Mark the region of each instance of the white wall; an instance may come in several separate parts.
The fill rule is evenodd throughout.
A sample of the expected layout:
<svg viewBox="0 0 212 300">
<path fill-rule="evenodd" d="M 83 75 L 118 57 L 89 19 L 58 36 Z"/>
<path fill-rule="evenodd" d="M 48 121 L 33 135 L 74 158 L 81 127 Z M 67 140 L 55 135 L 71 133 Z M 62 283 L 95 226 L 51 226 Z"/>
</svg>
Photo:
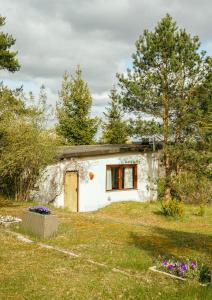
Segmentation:
<svg viewBox="0 0 212 300">
<path fill-rule="evenodd" d="M 65 174 L 66 171 L 75 170 L 79 170 L 79 211 L 91 211 L 105 206 L 112 202 L 123 201 L 144 201 L 156 199 L 156 192 L 152 189 L 156 188 L 152 182 L 157 177 L 158 171 L 158 164 L 157 153 L 150 152 L 145 154 L 137 153 L 128 153 L 116 155 L 110 155 L 90 157 L 67 161 L 60 162 L 55 166 L 58 179 L 58 166 L 60 170 L 60 174 Z M 106 165 L 115 164 L 127 164 L 138 163 L 138 184 L 137 189 L 121 191 L 106 191 Z M 63 178 L 60 178 L 58 184 L 60 187 L 57 191 L 58 195 L 55 199 L 54 204 L 59 207 L 63 207 L 64 201 L 64 193 Z M 89 171 L 95 175 L 92 181 L 89 177 Z M 152 180 L 148 180 L 150 176 Z"/>
<path fill-rule="evenodd" d="M 63 161 L 53 166 L 49 167 L 42 184 L 43 185 L 42 189 L 47 191 L 44 194 L 54 195 L 54 205 L 58 207 L 63 207 L 64 203 L 64 175 L 66 171 L 75 170 L 79 170 L 79 211 L 90 211 L 95 210 L 111 203 L 111 202 L 124 201 L 146 201 L 156 199 L 155 185 L 151 182 L 156 180 L 158 173 L 158 154 L 150 152 L 145 154 L 137 153 L 128 153 L 81 158 Z M 113 164 L 127 164 L 138 163 L 138 184 L 137 189 L 118 191 L 106 191 L 106 165 Z M 89 171 L 95 175 L 92 181 L 89 177 Z"/>
</svg>

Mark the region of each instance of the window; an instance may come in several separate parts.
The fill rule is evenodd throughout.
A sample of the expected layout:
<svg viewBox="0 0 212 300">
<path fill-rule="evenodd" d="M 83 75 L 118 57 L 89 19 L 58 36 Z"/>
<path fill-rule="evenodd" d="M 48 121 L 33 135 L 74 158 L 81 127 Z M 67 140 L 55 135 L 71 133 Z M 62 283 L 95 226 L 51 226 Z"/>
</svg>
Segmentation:
<svg viewBox="0 0 212 300">
<path fill-rule="evenodd" d="M 115 190 L 137 189 L 137 165 L 135 164 L 127 164 L 125 165 L 108 165 L 106 168 L 106 191 Z"/>
</svg>

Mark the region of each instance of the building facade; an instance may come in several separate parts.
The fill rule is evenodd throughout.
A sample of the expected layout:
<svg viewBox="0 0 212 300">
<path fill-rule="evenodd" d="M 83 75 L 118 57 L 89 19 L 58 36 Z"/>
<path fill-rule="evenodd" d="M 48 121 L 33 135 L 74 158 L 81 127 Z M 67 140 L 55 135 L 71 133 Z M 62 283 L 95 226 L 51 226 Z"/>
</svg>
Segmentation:
<svg viewBox="0 0 212 300">
<path fill-rule="evenodd" d="M 93 211 L 103 207 L 113 202 L 124 201 L 148 201 L 157 199 L 156 184 L 156 180 L 159 174 L 159 151 L 153 151 L 151 145 L 116 145 L 74 146 L 61 148 L 58 158 L 58 162 L 48 167 L 45 171 L 38 185 L 37 191 L 33 197 L 42 202 L 51 202 L 57 207 L 64 207 L 76 212 Z"/>
</svg>

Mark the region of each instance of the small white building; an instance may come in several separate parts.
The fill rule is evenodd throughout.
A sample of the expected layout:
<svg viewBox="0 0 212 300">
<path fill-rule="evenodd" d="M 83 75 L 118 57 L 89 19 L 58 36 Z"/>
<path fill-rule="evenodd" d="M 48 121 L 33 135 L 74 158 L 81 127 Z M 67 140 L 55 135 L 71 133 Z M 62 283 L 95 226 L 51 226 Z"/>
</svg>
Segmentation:
<svg viewBox="0 0 212 300">
<path fill-rule="evenodd" d="M 97 145 L 71 146 L 61 147 L 59 153 L 58 162 L 48 167 L 44 173 L 38 185 L 37 190 L 33 197 L 44 203 L 52 203 L 57 207 L 65 207 L 72 211 L 77 212 L 93 211 L 105 206 L 113 202 L 124 201 L 146 201 L 155 200 L 157 196 L 156 189 L 156 180 L 158 176 L 159 168 L 159 156 L 158 151 L 153 151 L 151 145 L 147 144 L 126 144 L 122 145 Z"/>
</svg>

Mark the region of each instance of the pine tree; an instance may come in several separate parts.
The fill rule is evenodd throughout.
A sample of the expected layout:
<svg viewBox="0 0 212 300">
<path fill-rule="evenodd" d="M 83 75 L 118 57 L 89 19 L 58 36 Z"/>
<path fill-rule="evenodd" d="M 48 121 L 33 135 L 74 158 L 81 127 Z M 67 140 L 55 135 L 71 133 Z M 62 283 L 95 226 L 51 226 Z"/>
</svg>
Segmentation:
<svg viewBox="0 0 212 300">
<path fill-rule="evenodd" d="M 18 52 L 10 51 L 10 48 L 14 45 L 16 40 L 10 35 L 1 31 L 0 32 L 0 70 L 7 70 L 11 72 L 14 72 L 19 70 L 20 68 L 20 66 L 16 57 L 17 53 Z M 5 25 L 5 18 L 1 16 L 0 17 L 0 28 Z"/>
<path fill-rule="evenodd" d="M 200 42 L 197 36 L 192 37 L 183 29 L 178 28 L 170 15 L 166 15 L 157 25 L 153 32 L 145 30 L 136 43 L 136 53 L 133 54 L 133 70 L 128 70 L 127 76 L 118 74 L 119 84 L 122 90 L 122 104 L 127 111 L 135 112 L 136 114 L 145 113 L 152 117 L 151 121 L 142 122 L 138 119 L 136 122 L 135 127 L 144 131 L 147 126 L 149 136 L 157 135 L 163 145 L 163 165 L 165 170 L 164 197 L 169 199 L 171 191 L 171 182 L 173 174 L 177 176 L 186 165 L 187 158 L 191 153 L 191 158 L 196 149 L 201 134 L 200 127 L 201 121 L 204 117 L 204 111 L 201 97 L 196 97 L 196 92 L 199 87 L 202 86 L 206 78 L 211 72 L 211 58 L 206 56 L 206 52 L 200 50 Z M 207 89 L 206 84 L 203 88 Z"/>
<path fill-rule="evenodd" d="M 80 145 L 93 144 L 95 135 L 97 131 L 98 125 L 98 118 L 91 118 L 90 114 L 92 102 L 92 98 L 89 90 L 87 85 L 82 78 L 82 73 L 79 65 L 76 69 L 75 76 L 70 78 L 69 73 L 65 72 L 63 79 L 61 91 L 59 93 L 59 102 L 57 105 L 57 116 L 59 123 L 57 126 L 57 132 L 61 135 L 66 139 L 68 143 L 75 145 Z"/>
<path fill-rule="evenodd" d="M 105 119 L 106 119 L 102 126 L 103 132 L 102 140 L 104 143 L 113 144 L 122 144 L 126 142 L 128 135 L 128 130 L 126 122 L 122 120 L 123 115 L 122 112 L 122 108 L 119 101 L 119 96 L 115 87 L 113 87 L 109 96 L 111 100 L 110 105 L 106 108 L 106 112 L 104 112 Z"/>
</svg>

